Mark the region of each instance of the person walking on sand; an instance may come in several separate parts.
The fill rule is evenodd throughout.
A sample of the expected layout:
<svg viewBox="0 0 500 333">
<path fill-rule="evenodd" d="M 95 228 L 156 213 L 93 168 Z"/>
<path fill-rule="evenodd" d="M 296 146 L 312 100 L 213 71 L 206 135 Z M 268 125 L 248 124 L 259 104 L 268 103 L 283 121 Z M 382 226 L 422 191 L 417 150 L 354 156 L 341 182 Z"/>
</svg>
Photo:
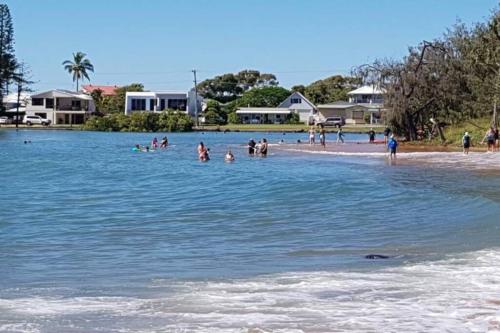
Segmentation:
<svg viewBox="0 0 500 333">
<path fill-rule="evenodd" d="M 388 127 L 387 126 L 384 130 L 384 144 L 388 144 L 389 135 L 391 134 L 391 129 Z"/>
<path fill-rule="evenodd" d="M 344 142 L 344 135 L 341 127 L 340 126 L 337 132 L 337 144 L 338 144 L 340 140 L 343 144 Z"/>
<path fill-rule="evenodd" d="M 482 141 L 481 142 L 483 145 L 485 140 L 487 141 L 487 152 L 493 152 L 494 150 L 495 142 L 494 133 L 494 129 L 492 128 L 490 128 L 486 133 Z"/>
<path fill-rule="evenodd" d="M 321 146 L 326 147 L 326 130 L 324 128 L 323 124 L 321 124 L 320 133 L 319 131 L 320 144 Z"/>
<path fill-rule="evenodd" d="M 390 157 L 391 159 L 395 159 L 396 158 L 396 154 L 398 145 L 398 143 L 394 135 L 391 135 L 390 138 L 388 145 L 388 147 L 390 151 Z"/>
<path fill-rule="evenodd" d="M 462 139 L 463 151 L 464 154 L 467 155 L 468 155 L 470 146 L 471 144 L 471 139 L 468 132 L 465 132 L 465 133 Z"/>
<path fill-rule="evenodd" d="M 494 134 L 494 138 L 495 142 L 494 145 L 495 151 L 498 151 L 500 147 L 499 144 L 499 131 L 497 127 L 494 127 L 493 130 Z"/>
<path fill-rule="evenodd" d="M 314 145 L 315 143 L 315 130 L 313 126 L 311 126 L 309 130 L 309 143 L 310 145 Z"/>
<path fill-rule="evenodd" d="M 374 130 L 372 129 L 374 128 L 370 128 L 370 131 L 368 131 L 369 141 L 370 143 L 374 143 L 375 141 L 375 136 L 376 134 Z"/>
</svg>

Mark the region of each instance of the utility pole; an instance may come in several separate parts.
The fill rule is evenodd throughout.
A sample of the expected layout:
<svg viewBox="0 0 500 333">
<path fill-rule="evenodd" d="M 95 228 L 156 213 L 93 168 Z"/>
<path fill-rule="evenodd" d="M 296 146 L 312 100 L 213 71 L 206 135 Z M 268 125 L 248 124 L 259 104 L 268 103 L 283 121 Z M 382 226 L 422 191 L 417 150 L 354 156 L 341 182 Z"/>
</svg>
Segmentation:
<svg viewBox="0 0 500 333">
<path fill-rule="evenodd" d="M 192 70 L 194 77 L 194 81 L 195 99 L 195 124 L 198 129 L 199 124 L 198 121 L 198 102 L 197 85 L 197 78 L 196 73 L 197 73 L 196 69 L 194 69 Z"/>
</svg>

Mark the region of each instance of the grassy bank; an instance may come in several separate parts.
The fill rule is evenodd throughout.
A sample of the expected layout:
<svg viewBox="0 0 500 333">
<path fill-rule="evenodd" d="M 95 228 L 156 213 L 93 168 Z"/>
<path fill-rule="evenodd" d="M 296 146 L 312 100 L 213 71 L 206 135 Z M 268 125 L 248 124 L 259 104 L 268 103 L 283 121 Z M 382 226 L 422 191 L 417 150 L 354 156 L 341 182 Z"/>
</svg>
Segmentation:
<svg viewBox="0 0 500 333">
<path fill-rule="evenodd" d="M 200 126 L 194 130 L 201 131 L 223 131 L 227 130 L 231 131 L 252 132 L 304 132 L 309 130 L 309 126 L 302 124 L 229 124 L 227 125 L 210 125 Z M 349 133 L 366 133 L 372 128 L 379 133 L 383 132 L 384 126 L 382 125 L 347 125 L 343 127 L 343 131 Z M 325 127 L 327 132 L 337 132 L 337 128 L 333 127 Z"/>
<path fill-rule="evenodd" d="M 24 124 L 19 124 L 19 129 L 23 129 L 42 130 L 82 130 L 82 125 L 51 125 L 47 126 L 41 125 L 34 125 L 28 126 Z M 13 124 L 7 124 L 9 125 L 2 124 L 1 126 L 0 124 L 0 129 L 15 129 L 17 125 Z"/>
</svg>

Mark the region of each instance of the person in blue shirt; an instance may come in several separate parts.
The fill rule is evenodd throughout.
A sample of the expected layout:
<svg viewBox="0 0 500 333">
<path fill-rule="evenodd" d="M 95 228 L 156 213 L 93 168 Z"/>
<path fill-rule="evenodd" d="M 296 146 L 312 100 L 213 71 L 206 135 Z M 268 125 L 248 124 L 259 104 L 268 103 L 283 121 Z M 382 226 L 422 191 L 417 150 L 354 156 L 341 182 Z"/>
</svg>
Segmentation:
<svg viewBox="0 0 500 333">
<path fill-rule="evenodd" d="M 390 151 L 390 157 L 391 159 L 396 158 L 396 154 L 398 143 L 394 135 L 391 135 L 390 138 L 388 145 L 388 147 Z"/>
</svg>

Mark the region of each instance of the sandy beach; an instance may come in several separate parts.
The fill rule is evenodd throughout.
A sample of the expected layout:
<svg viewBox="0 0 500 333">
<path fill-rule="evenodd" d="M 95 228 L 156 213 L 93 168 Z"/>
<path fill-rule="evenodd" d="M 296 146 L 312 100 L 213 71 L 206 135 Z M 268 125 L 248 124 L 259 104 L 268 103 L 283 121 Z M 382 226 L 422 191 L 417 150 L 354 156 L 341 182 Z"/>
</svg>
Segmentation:
<svg viewBox="0 0 500 333">
<path fill-rule="evenodd" d="M 477 149 L 466 155 L 457 147 L 439 146 L 415 145 L 406 145 L 402 144 L 398 149 L 397 160 L 396 162 L 402 164 L 432 164 L 446 166 L 452 166 L 458 168 L 466 168 L 478 170 L 493 171 L 500 171 L 500 153 L 490 153 L 483 150 Z M 291 144 L 277 144 L 271 147 L 276 150 L 302 154 L 320 154 L 338 156 L 354 156 L 380 158 L 389 158 L 386 146 L 382 143 L 371 144 L 367 142 L 351 141 L 343 144 L 338 144 L 334 142 L 328 142 L 325 148 L 318 144 L 311 145 L 307 143 Z"/>
</svg>

